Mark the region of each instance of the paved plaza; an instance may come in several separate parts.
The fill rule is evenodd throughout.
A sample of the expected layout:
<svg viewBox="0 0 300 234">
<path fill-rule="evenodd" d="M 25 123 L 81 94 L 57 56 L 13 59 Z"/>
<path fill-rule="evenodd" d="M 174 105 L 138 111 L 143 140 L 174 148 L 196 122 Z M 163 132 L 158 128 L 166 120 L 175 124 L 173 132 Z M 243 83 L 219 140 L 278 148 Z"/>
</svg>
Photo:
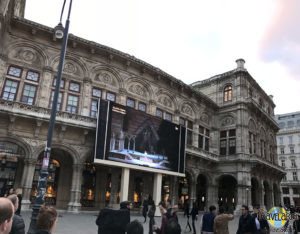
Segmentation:
<svg viewBox="0 0 300 234">
<path fill-rule="evenodd" d="M 53 234 L 64 234 L 68 233 L 77 234 L 97 234 L 97 227 L 95 221 L 97 216 L 97 212 L 84 212 L 77 214 L 68 213 L 64 212 L 60 212 L 60 216 L 57 225 L 56 229 Z M 136 219 L 142 223 L 144 227 L 144 234 L 148 234 L 148 228 L 149 222 L 148 224 L 149 218 L 146 223 L 143 223 L 144 218 L 141 215 L 133 214 L 131 216 L 131 221 Z M 237 229 L 239 217 L 237 215 L 234 220 L 229 223 L 230 234 L 235 234 Z M 182 233 L 193 233 L 188 231 L 189 229 L 185 229 L 187 219 L 183 217 L 183 215 L 179 213 L 179 221 L 182 229 Z M 21 214 L 24 219 L 26 227 L 26 232 L 28 228 L 30 221 L 31 212 L 26 211 Z M 200 234 L 200 221 L 203 215 L 200 215 L 196 225 L 197 230 L 197 234 Z M 155 220 L 157 225 L 160 226 L 160 222 L 161 218 L 156 216 Z M 279 234 L 285 232 L 276 232 L 274 231 L 270 233 Z M 191 219 L 190 222 L 191 224 Z"/>
</svg>

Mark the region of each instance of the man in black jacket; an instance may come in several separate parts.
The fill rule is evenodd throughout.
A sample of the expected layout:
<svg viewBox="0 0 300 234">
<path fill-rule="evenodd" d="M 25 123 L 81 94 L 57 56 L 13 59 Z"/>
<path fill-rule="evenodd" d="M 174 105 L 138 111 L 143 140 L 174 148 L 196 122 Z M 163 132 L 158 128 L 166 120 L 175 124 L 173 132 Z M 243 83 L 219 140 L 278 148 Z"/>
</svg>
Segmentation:
<svg viewBox="0 0 300 234">
<path fill-rule="evenodd" d="M 249 214 L 249 210 L 248 206 L 244 205 L 243 205 L 241 209 L 242 213 L 242 215 L 239 220 L 239 224 L 238 229 L 236 234 L 254 234 L 258 231 L 257 230 L 255 222 L 255 219 Z"/>
<path fill-rule="evenodd" d="M 14 214 L 13 219 L 12 227 L 11 230 L 10 234 L 25 234 L 25 227 L 24 220 L 18 215 Z M 12 203 L 14 207 L 14 212 L 18 209 L 19 203 L 17 195 L 13 194 L 7 197 Z"/>
</svg>

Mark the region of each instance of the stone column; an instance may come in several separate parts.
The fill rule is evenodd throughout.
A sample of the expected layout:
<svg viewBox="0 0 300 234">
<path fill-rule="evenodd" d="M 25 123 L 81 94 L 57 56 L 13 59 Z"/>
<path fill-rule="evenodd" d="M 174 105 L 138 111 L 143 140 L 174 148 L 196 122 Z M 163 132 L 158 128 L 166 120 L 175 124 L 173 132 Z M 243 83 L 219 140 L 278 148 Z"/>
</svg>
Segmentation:
<svg viewBox="0 0 300 234">
<path fill-rule="evenodd" d="M 130 173 L 130 169 L 128 168 L 122 168 L 121 184 L 120 201 L 120 202 L 125 201 L 129 200 L 128 199 L 129 180 Z"/>
<path fill-rule="evenodd" d="M 161 196 L 162 182 L 162 174 L 160 173 L 155 173 L 154 177 L 153 194 L 153 199 L 155 203 L 156 207 L 155 216 L 161 216 L 160 211 L 158 207 L 158 205 L 161 200 Z"/>
<path fill-rule="evenodd" d="M 217 185 L 214 183 L 207 185 L 207 198 L 205 206 L 206 211 L 208 211 L 209 210 L 209 206 L 214 205 L 218 208 L 218 185 Z"/>
<path fill-rule="evenodd" d="M 111 192 L 110 196 L 109 207 L 114 208 L 118 208 L 117 198 L 118 194 L 119 178 L 119 173 L 117 168 L 113 168 L 112 170 L 111 177 Z"/>
<path fill-rule="evenodd" d="M 198 148 L 198 144 L 199 132 L 199 126 L 198 124 L 194 124 L 193 129 L 193 146 Z"/>
<path fill-rule="evenodd" d="M 95 200 L 95 207 L 99 209 L 103 208 L 105 207 L 106 191 L 106 179 L 107 171 L 102 167 L 98 167 L 96 170 L 96 183 Z"/>
<path fill-rule="evenodd" d="M 21 182 L 22 192 L 22 210 L 29 210 L 31 205 L 30 196 L 32 188 L 32 184 L 35 170 L 36 160 L 37 159 L 28 158 L 30 159 L 26 158 L 28 159 L 24 159 L 24 166 L 22 178 Z"/>
<path fill-rule="evenodd" d="M 73 164 L 72 169 L 73 169 L 72 176 L 72 183 L 70 191 L 70 201 L 68 204 L 68 211 L 73 212 L 79 212 L 81 207 L 80 198 L 81 200 L 81 192 L 82 176 L 83 164 Z"/>
</svg>

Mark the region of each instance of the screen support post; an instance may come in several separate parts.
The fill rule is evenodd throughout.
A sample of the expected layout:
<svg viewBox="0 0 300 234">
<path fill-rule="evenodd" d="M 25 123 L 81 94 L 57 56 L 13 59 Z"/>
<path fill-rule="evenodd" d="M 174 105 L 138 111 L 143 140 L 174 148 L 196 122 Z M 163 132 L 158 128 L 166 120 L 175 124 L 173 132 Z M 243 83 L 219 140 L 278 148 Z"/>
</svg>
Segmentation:
<svg viewBox="0 0 300 234">
<path fill-rule="evenodd" d="M 153 199 L 155 203 L 156 207 L 155 216 L 161 216 L 160 210 L 158 209 L 158 205 L 161 200 L 161 196 L 162 182 L 162 174 L 160 173 L 155 173 L 154 175 L 153 192 Z"/>
<path fill-rule="evenodd" d="M 120 201 L 120 202 L 127 201 L 128 199 L 129 180 L 130 174 L 130 169 L 128 168 L 122 168 L 121 184 Z"/>
</svg>

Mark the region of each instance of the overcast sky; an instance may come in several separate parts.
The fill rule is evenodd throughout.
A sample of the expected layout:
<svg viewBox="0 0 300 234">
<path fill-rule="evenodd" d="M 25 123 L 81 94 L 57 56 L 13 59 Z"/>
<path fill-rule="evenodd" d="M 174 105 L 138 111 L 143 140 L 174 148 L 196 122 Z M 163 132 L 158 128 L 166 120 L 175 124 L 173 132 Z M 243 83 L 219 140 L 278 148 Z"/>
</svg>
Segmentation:
<svg viewBox="0 0 300 234">
<path fill-rule="evenodd" d="M 273 95 L 276 106 L 275 113 L 279 114 L 300 111 L 300 0 L 155 0 L 73 0 L 73 5 L 71 17 L 70 32 L 77 36 L 109 46 L 139 58 L 161 69 L 188 84 L 231 70 L 236 67 L 235 60 L 243 57 L 246 61 L 245 67 L 266 92 Z M 25 18 L 32 20 L 54 28 L 58 23 L 63 0 L 26 0 Z"/>
</svg>

